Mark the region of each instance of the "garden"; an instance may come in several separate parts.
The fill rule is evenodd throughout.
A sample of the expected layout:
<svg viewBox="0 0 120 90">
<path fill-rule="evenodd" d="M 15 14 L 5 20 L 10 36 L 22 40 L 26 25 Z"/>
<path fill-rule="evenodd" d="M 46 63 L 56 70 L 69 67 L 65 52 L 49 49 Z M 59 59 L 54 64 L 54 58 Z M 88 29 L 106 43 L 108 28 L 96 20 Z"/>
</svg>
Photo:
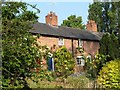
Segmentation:
<svg viewBox="0 0 120 90">
<path fill-rule="evenodd" d="M 74 74 L 74 71 L 75 61 L 70 52 L 64 46 L 56 50 L 53 54 L 54 61 L 55 67 L 55 71 L 48 70 L 48 68 L 43 60 L 44 59 L 45 59 L 47 64 L 50 57 L 50 50 L 46 47 L 48 46 L 43 46 L 39 45 L 36 39 L 41 36 L 33 37 L 33 35 L 28 31 L 33 28 L 30 25 L 35 23 L 38 19 L 38 17 L 36 14 L 40 12 L 35 6 L 26 3 L 20 2 L 7 2 L 2 4 L 2 51 L 1 55 L 2 59 L 2 68 L 1 66 L 2 72 L 2 77 L 0 83 L 2 84 L 1 88 L 5 89 L 14 88 L 32 89 L 33 88 L 95 88 L 116 89 L 120 89 L 120 50 L 119 37 L 117 36 L 113 33 L 105 33 L 102 38 L 100 42 L 100 48 L 99 52 L 95 57 L 95 58 L 91 60 L 88 58 L 84 57 L 85 63 L 85 72 L 78 75 Z M 27 10 L 28 6 L 34 9 L 35 9 L 36 12 L 31 11 Z"/>
</svg>

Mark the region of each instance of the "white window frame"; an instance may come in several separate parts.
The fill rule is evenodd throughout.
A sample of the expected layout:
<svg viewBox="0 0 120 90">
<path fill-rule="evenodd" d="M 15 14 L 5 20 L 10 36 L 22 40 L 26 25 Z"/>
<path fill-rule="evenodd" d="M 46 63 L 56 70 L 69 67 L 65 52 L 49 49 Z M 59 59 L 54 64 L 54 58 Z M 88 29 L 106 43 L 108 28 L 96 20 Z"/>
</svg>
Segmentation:
<svg viewBox="0 0 120 90">
<path fill-rule="evenodd" d="M 64 38 L 62 37 L 60 37 L 58 41 L 58 45 L 61 46 L 65 45 L 64 44 Z"/>
<path fill-rule="evenodd" d="M 81 66 L 85 66 L 85 59 L 84 61 L 83 56 L 77 56 L 77 65 Z"/>
<path fill-rule="evenodd" d="M 82 47 L 83 45 L 83 41 L 80 39 L 78 39 L 78 47 Z"/>
<path fill-rule="evenodd" d="M 91 63 L 92 59 L 91 55 L 88 55 L 86 58 L 90 60 Z"/>
</svg>

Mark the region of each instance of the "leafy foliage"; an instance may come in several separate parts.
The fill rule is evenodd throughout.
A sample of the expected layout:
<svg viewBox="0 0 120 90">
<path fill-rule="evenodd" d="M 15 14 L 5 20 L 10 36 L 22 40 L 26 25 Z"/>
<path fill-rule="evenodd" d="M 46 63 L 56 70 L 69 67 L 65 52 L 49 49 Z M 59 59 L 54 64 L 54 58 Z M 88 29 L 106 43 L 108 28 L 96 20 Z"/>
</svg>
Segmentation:
<svg viewBox="0 0 120 90">
<path fill-rule="evenodd" d="M 3 80 L 2 78 L 3 84 L 2 82 L 3 87 L 12 87 L 16 88 L 17 87 L 21 87 L 26 86 L 26 84 L 25 77 L 29 77 L 32 75 L 31 70 L 32 69 L 37 66 L 36 60 L 40 60 L 41 58 L 41 53 L 36 46 L 37 46 L 36 39 L 37 38 L 33 38 L 33 37 L 28 31 L 33 28 L 29 25 L 32 24 L 36 21 L 37 21 L 38 17 L 37 17 L 35 12 L 29 11 L 27 9 L 27 5 L 26 3 L 18 2 L 4 2 L 2 5 L 2 31 L 2 52 L 2 74 Z"/>
<path fill-rule="evenodd" d="M 113 33 L 111 34 L 108 33 L 104 34 L 100 42 L 100 54 L 107 55 L 109 55 L 111 59 L 119 58 L 119 44 L 118 39 Z"/>
<path fill-rule="evenodd" d="M 120 60 L 113 60 L 109 62 L 107 62 L 107 64 L 103 66 L 101 71 L 99 73 L 100 75 L 98 77 L 98 81 L 97 79 L 98 84 L 102 85 L 103 87 L 107 88 L 118 89 L 116 90 L 120 89 L 120 73 L 119 75 L 120 71 L 120 67 L 119 69 L 120 65 Z"/>
<path fill-rule="evenodd" d="M 65 26 L 75 28 L 85 29 L 85 25 L 82 24 L 82 17 L 81 16 L 77 17 L 75 16 L 77 15 L 72 15 L 68 17 L 67 20 L 63 20 L 63 23 L 60 25 Z"/>
<path fill-rule="evenodd" d="M 110 56 L 106 56 L 98 54 L 95 56 L 95 59 L 91 60 L 88 58 L 86 59 L 86 63 L 87 77 L 88 77 L 92 79 L 95 79 L 97 76 L 99 72 L 103 66 L 104 65 L 105 65 L 107 61 L 107 57 L 108 57 Z"/>
<path fill-rule="evenodd" d="M 107 1 L 109 2 L 101 2 L 98 0 L 100 2 L 93 2 L 93 3 L 89 5 L 89 9 L 88 11 L 89 13 L 88 18 L 89 20 L 93 20 L 97 23 L 98 27 L 98 31 L 102 32 L 106 32 L 113 33 L 113 31 L 116 35 L 118 33 L 119 27 L 118 29 L 119 25 L 117 24 L 119 24 L 119 20 L 120 20 L 119 16 L 120 6 L 120 1 L 118 2 L 112 2 L 109 0 Z"/>
<path fill-rule="evenodd" d="M 89 5 L 89 7 L 88 14 L 89 12 L 88 18 L 89 20 L 93 20 L 97 23 L 98 31 L 101 31 L 102 27 L 103 20 L 102 19 L 102 7 L 100 2 L 94 2 L 94 3 Z"/>
<path fill-rule="evenodd" d="M 71 53 L 64 47 L 62 47 L 58 49 L 54 54 L 54 58 L 55 68 L 55 72 L 58 77 L 63 76 L 61 77 L 66 77 L 71 74 L 73 73 L 73 69 L 75 64 L 74 59 L 73 61 Z"/>
</svg>

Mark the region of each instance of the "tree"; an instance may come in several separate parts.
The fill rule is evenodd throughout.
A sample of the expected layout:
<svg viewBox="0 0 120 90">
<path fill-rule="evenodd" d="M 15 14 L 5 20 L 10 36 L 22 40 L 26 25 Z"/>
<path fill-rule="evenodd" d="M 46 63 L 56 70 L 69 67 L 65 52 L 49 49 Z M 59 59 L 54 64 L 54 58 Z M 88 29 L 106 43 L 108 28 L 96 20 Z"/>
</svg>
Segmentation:
<svg viewBox="0 0 120 90">
<path fill-rule="evenodd" d="M 72 15 L 68 17 L 67 20 L 63 20 L 63 24 L 62 22 L 61 26 L 65 26 L 75 28 L 85 29 L 85 25 L 82 24 L 82 17 L 81 16 L 77 17 L 75 16 L 77 15 Z"/>
<path fill-rule="evenodd" d="M 120 8 L 120 5 L 119 7 L 118 2 L 116 3 L 117 2 L 112 2 L 108 0 L 106 1 L 108 2 L 104 2 L 105 1 L 103 0 L 103 2 L 100 2 L 101 1 L 97 0 L 100 1 L 98 2 L 94 2 L 93 4 L 89 5 L 89 9 L 88 11 L 89 13 L 88 18 L 89 20 L 93 20 L 97 23 L 98 29 L 98 31 L 103 32 L 107 32 L 111 33 L 115 32 L 113 33 L 118 33 L 118 26 L 119 20 L 118 22 L 119 18 L 119 9 L 117 8 Z"/>
<path fill-rule="evenodd" d="M 88 11 L 89 15 L 88 16 L 88 20 L 93 20 L 97 23 L 98 31 L 100 31 L 101 33 L 102 27 L 102 22 L 103 24 L 102 15 L 102 6 L 100 2 L 94 2 L 94 3 L 89 5 L 89 10 Z"/>
<path fill-rule="evenodd" d="M 36 46 L 36 40 L 28 31 L 33 28 L 30 25 L 37 21 L 38 17 L 36 14 L 36 12 L 30 11 L 27 10 L 27 6 L 32 6 L 30 7 L 34 8 L 34 6 L 24 3 L 20 2 L 5 2 L 3 3 L 2 4 L 2 41 L 2 78 L 3 76 L 2 83 L 3 81 L 2 86 L 5 87 L 14 87 L 12 88 L 21 87 L 26 87 L 26 83 L 25 78 L 27 77 L 31 77 L 32 73 L 32 71 L 31 70 L 37 66 L 36 60 L 40 60 L 41 56 L 41 53 Z"/>
<path fill-rule="evenodd" d="M 115 36 L 113 32 L 112 34 L 107 33 L 105 34 L 104 34 L 100 42 L 100 54 L 107 55 L 109 55 L 111 58 L 111 60 L 117 58 L 119 58 L 119 48 L 118 37 Z"/>
</svg>

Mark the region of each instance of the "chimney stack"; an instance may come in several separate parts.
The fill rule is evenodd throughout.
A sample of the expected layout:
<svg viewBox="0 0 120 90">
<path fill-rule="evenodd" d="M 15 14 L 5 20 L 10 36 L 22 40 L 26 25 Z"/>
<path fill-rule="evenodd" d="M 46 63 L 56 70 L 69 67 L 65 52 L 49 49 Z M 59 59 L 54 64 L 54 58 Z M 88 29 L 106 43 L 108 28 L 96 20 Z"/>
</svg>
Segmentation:
<svg viewBox="0 0 120 90">
<path fill-rule="evenodd" d="M 86 26 L 87 30 L 97 32 L 97 24 L 94 22 L 96 21 L 90 20 L 88 21 Z"/>
<path fill-rule="evenodd" d="M 49 12 L 51 13 L 47 13 L 49 14 L 45 17 L 46 19 L 46 24 L 54 26 L 58 26 L 58 18 L 56 14 L 55 16 L 55 13 L 51 11 Z"/>
</svg>

